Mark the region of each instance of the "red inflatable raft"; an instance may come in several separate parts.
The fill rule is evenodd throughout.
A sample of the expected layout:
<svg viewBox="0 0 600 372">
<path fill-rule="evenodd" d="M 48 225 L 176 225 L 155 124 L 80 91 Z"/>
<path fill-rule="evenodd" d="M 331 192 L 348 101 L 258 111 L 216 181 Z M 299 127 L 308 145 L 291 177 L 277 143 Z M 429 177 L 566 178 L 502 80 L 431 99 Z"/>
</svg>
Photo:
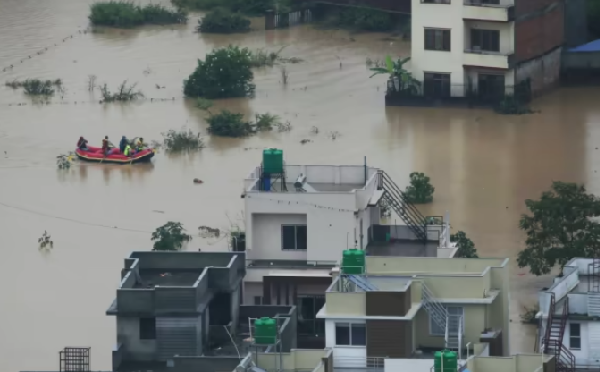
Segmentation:
<svg viewBox="0 0 600 372">
<path fill-rule="evenodd" d="M 78 158 L 82 160 L 100 163 L 119 164 L 130 164 L 150 161 L 150 160 L 155 154 L 155 149 L 145 149 L 129 157 L 122 154 L 118 148 L 113 148 L 109 151 L 109 155 L 105 156 L 104 155 L 101 148 L 93 147 L 88 146 L 88 152 L 80 149 L 76 149 L 75 152 Z"/>
</svg>

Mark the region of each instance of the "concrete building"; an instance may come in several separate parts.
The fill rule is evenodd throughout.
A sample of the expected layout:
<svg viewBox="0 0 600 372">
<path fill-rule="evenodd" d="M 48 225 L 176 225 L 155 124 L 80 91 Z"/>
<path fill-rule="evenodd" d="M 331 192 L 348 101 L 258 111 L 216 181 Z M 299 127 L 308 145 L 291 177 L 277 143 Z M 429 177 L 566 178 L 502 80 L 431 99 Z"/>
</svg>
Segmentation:
<svg viewBox="0 0 600 372">
<path fill-rule="evenodd" d="M 364 165 L 350 166 L 322 165 L 285 165 L 283 174 L 271 177 L 267 189 L 262 167 L 257 167 L 244 182 L 246 242 L 247 274 L 244 283 L 244 304 L 297 305 L 299 342 L 302 347 L 324 348 L 324 322 L 315 317 L 325 300 L 324 292 L 331 284 L 331 269 L 340 261 L 343 250 L 353 247 L 366 250 L 369 255 L 390 256 L 452 257 L 456 250 L 449 240 L 449 215 L 430 218 L 424 216 L 413 206 L 405 201 L 404 194 L 384 171 Z M 404 225 L 381 225 L 381 206 L 387 206 Z"/>
<path fill-rule="evenodd" d="M 534 96 L 558 83 L 560 66 L 561 47 L 564 41 L 564 0 L 412 0 L 412 40 L 410 69 L 417 80 L 421 81 L 424 95 L 438 98 L 476 96 L 483 100 L 515 93 L 514 87 L 529 78 Z"/>
<path fill-rule="evenodd" d="M 420 357 L 432 351 L 446 348 L 457 350 L 462 357 L 466 356 L 468 347 L 483 342 L 490 343 L 489 356 L 509 356 L 509 303 L 508 259 L 483 259 L 392 257 L 366 257 L 365 275 L 344 275 L 342 270 L 325 294 L 325 305 L 316 316 L 325 320 L 326 347 L 333 349 L 335 367 L 365 368 L 374 360 L 386 358 L 398 358 L 402 359 Z"/>
<path fill-rule="evenodd" d="M 539 304 L 540 310 L 537 316 L 539 320 L 539 338 L 537 344 L 537 348 L 547 353 L 556 354 L 558 366 L 566 368 L 592 368 L 597 369 L 600 365 L 600 259 L 574 258 L 567 263 L 563 270 L 563 276 L 556 278 L 550 288 L 542 290 L 539 294 Z"/>
<path fill-rule="evenodd" d="M 296 347 L 296 329 L 297 319 L 295 306 L 240 306 L 242 280 L 245 274 L 245 253 L 215 252 L 158 252 L 146 251 L 133 253 L 125 261 L 121 274 L 122 280 L 117 290 L 116 298 L 106 312 L 107 316 L 116 316 L 117 344 L 113 352 L 113 368 L 120 371 L 147 370 L 161 370 L 168 367 L 170 371 L 189 371 L 191 367 L 205 371 L 219 371 L 232 369 L 249 350 L 261 351 L 265 348 L 252 348 L 251 333 L 252 325 L 251 318 L 272 317 L 278 319 L 279 346 L 277 350 L 287 352 Z M 234 358 L 227 361 L 222 358 Z"/>
</svg>

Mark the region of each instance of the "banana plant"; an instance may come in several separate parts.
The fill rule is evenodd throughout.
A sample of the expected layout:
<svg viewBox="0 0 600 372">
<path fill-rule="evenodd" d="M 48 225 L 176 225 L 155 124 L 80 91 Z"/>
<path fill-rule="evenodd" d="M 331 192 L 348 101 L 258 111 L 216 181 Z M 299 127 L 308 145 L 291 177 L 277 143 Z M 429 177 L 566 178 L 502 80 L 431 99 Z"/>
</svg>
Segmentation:
<svg viewBox="0 0 600 372">
<path fill-rule="evenodd" d="M 400 89 L 403 90 L 407 90 L 413 93 L 416 93 L 421 85 L 421 83 L 413 77 L 411 73 L 404 68 L 404 65 L 412 58 L 408 57 L 395 61 L 388 55 L 385 60 L 385 67 L 375 67 L 370 69 L 373 73 L 369 78 L 381 74 L 389 74 L 391 79 L 397 77 L 401 84 Z"/>
</svg>

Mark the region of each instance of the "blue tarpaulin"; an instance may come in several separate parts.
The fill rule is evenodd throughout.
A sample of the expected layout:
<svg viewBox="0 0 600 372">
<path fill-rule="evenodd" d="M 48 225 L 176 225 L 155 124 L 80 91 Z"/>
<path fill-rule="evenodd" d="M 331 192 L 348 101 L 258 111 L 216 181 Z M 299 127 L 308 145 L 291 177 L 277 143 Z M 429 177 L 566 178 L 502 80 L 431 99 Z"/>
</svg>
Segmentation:
<svg viewBox="0 0 600 372">
<path fill-rule="evenodd" d="M 568 51 L 571 52 L 581 53 L 590 52 L 600 52 L 600 39 L 593 41 L 583 45 L 569 49 Z"/>
</svg>

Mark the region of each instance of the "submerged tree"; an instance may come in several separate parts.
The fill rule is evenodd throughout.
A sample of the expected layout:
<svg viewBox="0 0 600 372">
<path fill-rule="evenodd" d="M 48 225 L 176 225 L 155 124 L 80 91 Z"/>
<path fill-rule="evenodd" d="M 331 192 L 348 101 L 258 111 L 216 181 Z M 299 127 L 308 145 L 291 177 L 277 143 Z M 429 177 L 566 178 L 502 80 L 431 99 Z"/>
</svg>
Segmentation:
<svg viewBox="0 0 600 372">
<path fill-rule="evenodd" d="M 433 194 L 435 189 L 430 182 L 430 178 L 423 173 L 414 172 L 410 174 L 410 185 L 406 188 L 405 193 L 407 197 L 409 202 L 417 204 L 422 204 L 431 202 L 433 199 Z"/>
<path fill-rule="evenodd" d="M 477 252 L 474 245 L 473 241 L 467 237 L 465 232 L 461 231 L 456 232 L 458 233 L 450 235 L 450 242 L 457 242 L 457 251 L 455 255 L 456 258 L 478 258 Z"/>
<path fill-rule="evenodd" d="M 518 253 L 517 262 L 519 267 L 529 267 L 531 273 L 535 275 L 547 274 L 558 264 L 562 269 L 569 260 L 575 257 L 595 257 L 600 246 L 598 240 L 600 236 L 600 225 L 591 218 L 600 215 L 600 199 L 593 195 L 587 193 L 584 186 L 575 183 L 553 182 L 550 191 L 543 192 L 539 200 L 528 199 L 524 202 L 532 215 L 522 215 L 518 225 L 526 234 L 526 248 Z"/>
<path fill-rule="evenodd" d="M 192 239 L 191 235 L 185 233 L 185 230 L 181 223 L 170 221 L 169 222 L 155 230 L 152 234 L 151 240 L 154 241 L 153 250 L 156 251 L 176 251 L 181 250 L 184 242 L 188 242 Z"/>
<path fill-rule="evenodd" d="M 202 97 L 210 99 L 241 97 L 245 97 L 250 96 L 254 93 L 255 85 L 251 83 L 254 77 L 251 68 L 251 53 L 248 49 L 230 45 L 225 48 L 218 49 L 206 55 L 205 61 L 198 60 L 198 65 L 196 69 L 184 83 L 184 94 L 188 97 Z"/>
</svg>

